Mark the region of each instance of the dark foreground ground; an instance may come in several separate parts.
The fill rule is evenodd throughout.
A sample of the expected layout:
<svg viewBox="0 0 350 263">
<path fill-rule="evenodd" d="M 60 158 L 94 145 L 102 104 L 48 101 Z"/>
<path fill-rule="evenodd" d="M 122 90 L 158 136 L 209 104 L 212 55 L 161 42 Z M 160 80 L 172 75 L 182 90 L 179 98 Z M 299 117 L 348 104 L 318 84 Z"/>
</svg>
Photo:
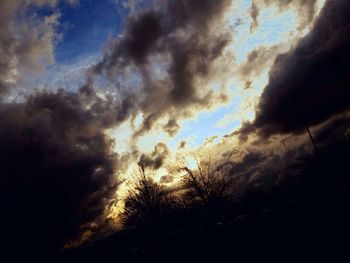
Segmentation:
<svg viewBox="0 0 350 263">
<path fill-rule="evenodd" d="M 60 259 L 84 261 L 82 260 L 103 259 L 117 261 L 122 259 L 148 261 L 148 260 L 165 261 L 176 259 L 183 260 L 191 259 L 195 262 L 212 259 L 216 262 L 241 262 L 247 260 L 267 261 L 272 260 L 282 262 L 290 261 L 301 262 L 305 261 L 314 262 L 321 260 L 327 262 L 350 262 L 350 140 L 346 140 L 339 143 L 326 147 L 316 155 L 303 158 L 295 165 L 289 168 L 300 172 L 298 176 L 289 179 L 268 192 L 258 191 L 252 193 L 242 202 L 225 206 L 195 211 L 181 217 L 183 221 L 175 226 L 162 229 L 159 225 L 154 225 L 149 229 L 136 229 L 124 231 L 113 235 L 106 239 L 76 250 L 67 251 L 60 255 Z M 196 219 L 201 212 L 203 216 L 200 220 Z"/>
<path fill-rule="evenodd" d="M 196 262 L 211 259 L 216 259 L 212 262 L 239 262 L 252 259 L 261 261 L 276 260 L 282 262 L 293 260 L 297 262 L 323 260 L 327 262 L 350 262 L 350 226 L 348 190 L 346 187 L 331 193 L 321 192 L 306 195 L 299 193 L 298 198 L 281 200 L 266 200 L 262 197 L 259 205 L 255 199 L 254 207 L 231 218 L 227 217 L 220 221 L 194 225 L 182 228 L 160 231 L 155 225 L 153 229 L 143 230 L 135 229 L 117 233 L 106 239 L 76 250 L 68 251 L 60 255 L 60 259 L 77 261 L 94 260 L 111 260 L 115 262 L 122 259 L 135 260 L 153 260 L 166 261 L 176 259 L 184 260 L 192 259 Z"/>
<path fill-rule="evenodd" d="M 239 259 L 279 259 L 283 262 L 292 259 L 302 261 L 307 258 L 311 260 L 326 259 L 330 262 L 349 262 L 350 258 L 349 226 L 349 216 L 341 213 L 336 209 L 331 207 L 327 200 L 319 200 L 321 204 L 317 207 L 308 203 L 300 204 L 292 204 L 284 211 L 275 211 L 253 218 L 241 218 L 242 221 L 219 222 L 214 225 L 206 227 L 200 227 L 188 230 L 177 230 L 167 233 L 149 233 L 135 230 L 126 231 L 99 242 L 91 246 L 68 252 L 59 256 L 63 259 L 72 260 L 112 259 L 117 262 L 120 258 L 137 259 L 165 259 L 184 258 L 205 259 L 209 257 L 221 259 L 226 258 L 233 262 Z"/>
<path fill-rule="evenodd" d="M 172 223 L 154 224 L 146 228 L 131 229 L 116 233 L 102 240 L 94 242 L 87 246 L 46 256 L 46 262 L 58 261 L 63 262 L 130 262 L 138 261 L 144 262 L 177 260 L 199 262 L 203 261 L 222 262 L 242 262 L 247 260 L 261 262 L 277 261 L 282 262 L 292 261 L 297 262 L 350 262 L 350 147 L 350 139 L 338 144 L 332 145 L 315 155 L 304 158 L 291 169 L 302 171 L 297 175 L 268 190 L 254 191 L 238 203 L 222 204 L 212 207 L 202 207 L 191 210 L 181 215 Z M 30 259 L 20 248 L 10 254 L 22 258 L 22 263 Z M 0 262 L 13 262 L 8 259 Z M 44 255 L 38 247 L 39 254 Z M 3 256 L 7 251 L 1 251 Z"/>
</svg>

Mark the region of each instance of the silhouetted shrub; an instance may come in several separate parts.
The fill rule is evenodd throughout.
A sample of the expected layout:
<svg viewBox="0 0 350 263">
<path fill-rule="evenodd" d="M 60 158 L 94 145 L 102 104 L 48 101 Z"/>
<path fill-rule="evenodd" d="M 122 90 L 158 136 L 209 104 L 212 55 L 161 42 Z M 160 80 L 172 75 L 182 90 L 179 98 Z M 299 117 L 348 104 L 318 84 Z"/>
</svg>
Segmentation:
<svg viewBox="0 0 350 263">
<path fill-rule="evenodd" d="M 157 224 L 157 228 L 165 223 L 164 218 L 169 215 L 171 210 L 175 203 L 175 199 L 172 197 L 167 189 L 154 181 L 151 177 L 146 175 L 144 166 L 140 165 L 139 170 L 139 174 L 135 177 L 130 190 L 128 190 L 125 200 L 124 206 L 124 210 L 121 216 L 124 226 L 128 227 L 151 226 Z"/>
<path fill-rule="evenodd" d="M 184 196 L 185 202 L 196 203 L 200 203 L 206 205 L 216 204 L 219 202 L 223 202 L 230 193 L 230 179 L 228 175 L 228 170 L 223 166 L 216 167 L 212 167 L 210 160 L 207 162 L 203 162 L 197 161 L 197 168 L 196 170 L 189 168 L 188 164 L 182 163 L 180 169 L 186 173 L 183 178 L 182 182 L 183 186 L 186 190 Z"/>
</svg>

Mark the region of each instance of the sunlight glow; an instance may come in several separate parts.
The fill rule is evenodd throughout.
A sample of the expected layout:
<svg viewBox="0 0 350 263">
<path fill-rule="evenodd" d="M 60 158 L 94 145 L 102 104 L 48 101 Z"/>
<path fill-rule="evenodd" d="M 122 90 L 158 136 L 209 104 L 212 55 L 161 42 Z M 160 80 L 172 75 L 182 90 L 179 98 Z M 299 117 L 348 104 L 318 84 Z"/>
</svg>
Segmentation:
<svg viewBox="0 0 350 263">
<path fill-rule="evenodd" d="M 110 131 L 110 135 L 117 140 L 115 150 L 120 153 L 125 153 L 137 149 L 144 153 L 150 154 L 157 143 L 164 142 L 169 148 L 169 155 L 162 168 L 154 172 L 154 179 L 159 182 L 163 176 L 171 172 L 171 167 L 176 166 L 176 156 L 183 156 L 190 169 L 197 169 L 197 161 L 191 153 L 202 151 L 209 156 L 213 145 L 217 145 L 218 150 L 225 142 L 225 135 L 229 134 L 238 129 L 244 121 L 252 121 L 255 117 L 256 106 L 263 91 L 269 80 L 269 71 L 276 57 L 280 54 L 287 52 L 295 46 L 297 42 L 311 30 L 313 22 L 300 29 L 302 18 L 296 9 L 281 10 L 274 4 L 263 7 L 257 19 L 258 25 L 255 29 L 251 30 L 252 19 L 248 13 L 252 3 L 251 0 L 242 0 L 234 3 L 228 11 L 226 22 L 233 35 L 233 41 L 227 52 L 233 58 L 224 57 L 216 63 L 224 63 L 227 71 L 205 84 L 216 93 L 225 90 L 229 98 L 228 102 L 214 104 L 212 108 L 197 113 L 190 117 L 177 119 L 180 128 L 179 133 L 172 137 L 165 133 L 160 123 L 153 129 L 133 142 L 131 137 L 132 133 L 141 125 L 143 118 L 142 114 L 138 114 L 135 118 Z M 254 51 L 262 51 L 261 55 L 249 66 L 248 56 Z M 134 164 L 130 164 L 124 175 L 126 179 L 137 166 L 137 159 Z M 318 14 L 325 1 L 321 0 L 317 2 L 315 14 Z M 153 66 L 157 75 L 161 75 L 162 69 L 155 64 Z M 180 143 L 184 143 L 184 147 L 179 148 Z M 162 118 L 161 122 L 166 122 L 166 118 Z"/>
<path fill-rule="evenodd" d="M 298 40 L 310 31 L 312 24 L 300 30 L 299 26 L 301 18 L 296 9 L 280 10 L 277 6 L 272 4 L 263 8 L 258 17 L 258 27 L 250 31 L 252 20 L 248 13 L 251 6 L 251 0 L 241 0 L 233 4 L 227 14 L 227 23 L 233 30 L 233 41 L 230 49 L 234 58 L 230 65 L 230 69 L 223 78 L 226 83 L 222 86 L 222 81 L 218 82 L 214 79 L 209 85 L 215 93 L 223 87 L 227 87 L 230 100 L 227 105 L 217 105 L 207 111 L 197 113 L 193 117 L 177 121 L 181 128 L 179 133 L 173 138 L 164 132 L 159 125 L 138 139 L 135 143 L 136 148 L 144 152 L 151 152 L 156 144 L 164 141 L 170 148 L 172 155 L 176 154 L 178 146 L 181 141 L 186 141 L 186 151 L 195 150 L 209 138 L 216 135 L 220 137 L 215 141 L 219 142 L 221 137 L 239 128 L 243 121 L 250 121 L 254 119 L 256 107 L 260 96 L 269 79 L 269 71 L 277 55 L 289 51 Z M 110 135 L 117 140 L 115 149 L 119 152 L 126 152 L 131 151 L 131 134 L 142 124 L 143 116 L 139 113 L 135 118 L 110 131 Z M 253 51 L 263 48 L 267 53 L 262 60 L 258 60 L 253 66 L 261 69 L 248 76 L 242 75 L 242 68 L 247 62 L 248 55 Z M 318 2 L 316 13 L 317 15 L 324 3 L 324 0 Z M 160 69 L 156 64 L 153 66 L 158 73 Z M 249 80 L 249 88 L 246 87 Z"/>
</svg>

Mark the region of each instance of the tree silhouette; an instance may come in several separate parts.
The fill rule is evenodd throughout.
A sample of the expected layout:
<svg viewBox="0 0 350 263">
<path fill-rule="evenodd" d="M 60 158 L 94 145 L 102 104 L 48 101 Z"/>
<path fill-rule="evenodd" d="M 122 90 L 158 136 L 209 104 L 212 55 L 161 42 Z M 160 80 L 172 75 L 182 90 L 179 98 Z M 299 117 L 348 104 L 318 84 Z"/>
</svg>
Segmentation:
<svg viewBox="0 0 350 263">
<path fill-rule="evenodd" d="M 124 205 L 124 210 L 121 216 L 124 226 L 128 227 L 151 226 L 155 224 L 161 224 L 164 217 L 168 214 L 173 201 L 167 189 L 154 181 L 151 177 L 146 174 L 144 165 L 141 163 L 139 166 L 139 171 L 132 184 L 130 190 L 128 190 Z"/>
<path fill-rule="evenodd" d="M 191 201 L 200 201 L 200 203 L 207 205 L 219 202 L 224 200 L 229 193 L 230 180 L 228 175 L 228 171 L 225 166 L 221 166 L 213 168 L 210 160 L 207 162 L 201 162 L 197 160 L 197 170 L 192 169 L 185 163 L 180 164 L 180 171 L 184 171 L 185 175 L 182 180 L 184 188 L 187 189 L 186 196 Z"/>
</svg>

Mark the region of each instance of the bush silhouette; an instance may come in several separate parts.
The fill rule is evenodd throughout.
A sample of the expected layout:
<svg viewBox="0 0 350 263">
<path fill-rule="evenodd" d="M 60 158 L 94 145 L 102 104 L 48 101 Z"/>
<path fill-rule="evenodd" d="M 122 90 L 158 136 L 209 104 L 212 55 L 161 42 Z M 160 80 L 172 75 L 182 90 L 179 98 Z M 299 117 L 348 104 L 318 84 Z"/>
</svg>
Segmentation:
<svg viewBox="0 0 350 263">
<path fill-rule="evenodd" d="M 166 188 L 155 182 L 151 177 L 146 174 L 144 166 L 141 164 L 139 167 L 139 174 L 135 177 L 130 190 L 128 190 L 124 205 L 124 210 L 121 216 L 124 227 L 150 227 L 153 225 L 161 226 L 164 222 L 164 218 L 168 215 L 175 202 L 175 199 L 171 197 L 170 193 Z"/>
<path fill-rule="evenodd" d="M 184 199 L 191 203 L 199 203 L 204 205 L 208 205 L 215 204 L 222 202 L 228 197 L 229 193 L 230 180 L 228 175 L 228 171 L 224 166 L 212 167 L 210 160 L 207 162 L 203 162 L 197 161 L 197 168 L 196 170 L 189 168 L 188 164 L 182 163 L 180 166 L 180 171 L 184 171 L 185 175 L 182 180 L 183 186 L 186 190 L 184 195 Z"/>
</svg>

